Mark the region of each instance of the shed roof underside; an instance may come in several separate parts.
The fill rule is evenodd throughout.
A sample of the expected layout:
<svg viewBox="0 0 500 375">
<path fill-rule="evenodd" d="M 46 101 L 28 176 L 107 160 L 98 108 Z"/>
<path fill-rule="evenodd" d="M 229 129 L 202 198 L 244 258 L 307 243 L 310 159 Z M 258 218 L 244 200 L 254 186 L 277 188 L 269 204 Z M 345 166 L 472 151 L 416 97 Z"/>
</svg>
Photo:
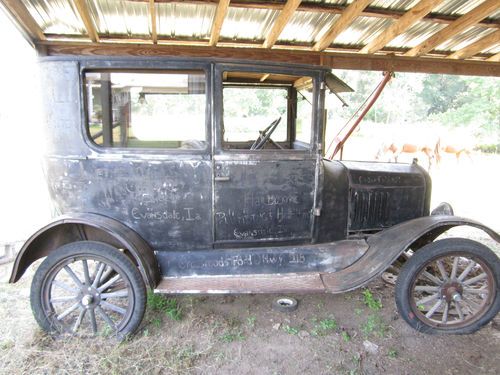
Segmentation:
<svg viewBox="0 0 500 375">
<path fill-rule="evenodd" d="M 128 55 L 133 54 L 174 55 L 201 56 L 248 58 L 260 60 L 276 60 L 272 55 L 287 56 L 281 60 L 293 62 L 298 55 L 301 62 L 355 69 L 377 69 L 438 72 L 500 76 L 500 0 L 277 0 L 273 1 L 243 0 L 200 1 L 190 0 L 0 0 L 1 4 L 30 42 L 45 54 L 91 54 Z"/>
</svg>

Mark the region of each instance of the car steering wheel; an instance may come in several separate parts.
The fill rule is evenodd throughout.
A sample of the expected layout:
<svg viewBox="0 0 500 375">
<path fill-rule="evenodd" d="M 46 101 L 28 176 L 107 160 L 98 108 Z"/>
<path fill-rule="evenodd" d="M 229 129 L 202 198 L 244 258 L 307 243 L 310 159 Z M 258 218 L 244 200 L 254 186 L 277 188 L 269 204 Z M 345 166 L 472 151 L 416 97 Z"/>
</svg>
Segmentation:
<svg viewBox="0 0 500 375">
<path fill-rule="evenodd" d="M 281 147 L 272 141 L 270 137 L 277 127 L 281 120 L 281 116 L 275 120 L 268 126 L 263 130 L 259 131 L 259 135 L 250 148 L 250 150 L 259 150 L 263 148 L 266 143 L 270 140 L 274 144 L 281 148 Z"/>
</svg>

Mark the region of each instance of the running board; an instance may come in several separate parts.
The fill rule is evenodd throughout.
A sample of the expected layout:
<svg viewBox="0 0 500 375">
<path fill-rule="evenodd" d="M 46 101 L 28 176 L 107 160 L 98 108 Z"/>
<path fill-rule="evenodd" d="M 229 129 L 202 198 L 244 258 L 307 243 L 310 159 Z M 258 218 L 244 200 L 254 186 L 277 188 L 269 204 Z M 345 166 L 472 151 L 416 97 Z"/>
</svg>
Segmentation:
<svg viewBox="0 0 500 375">
<path fill-rule="evenodd" d="M 326 290 L 319 273 L 310 273 L 306 274 L 272 274 L 213 276 L 171 277 L 163 278 L 155 289 L 155 293 L 176 294 L 246 294 L 269 293 L 315 293 L 326 292 Z"/>
</svg>

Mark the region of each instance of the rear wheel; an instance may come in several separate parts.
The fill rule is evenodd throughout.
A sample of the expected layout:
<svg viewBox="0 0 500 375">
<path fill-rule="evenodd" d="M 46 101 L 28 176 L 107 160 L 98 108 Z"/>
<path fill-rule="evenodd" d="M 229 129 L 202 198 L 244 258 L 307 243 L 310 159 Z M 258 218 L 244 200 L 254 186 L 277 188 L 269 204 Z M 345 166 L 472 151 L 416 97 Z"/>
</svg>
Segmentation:
<svg viewBox="0 0 500 375">
<path fill-rule="evenodd" d="M 466 239 L 452 238 L 437 241 L 423 247 L 412 256 L 402 268 L 396 283 L 396 304 L 401 315 L 411 326 L 419 331 L 427 333 L 446 333 L 463 334 L 475 332 L 494 318 L 500 309 L 500 294 L 498 290 L 500 283 L 500 260 L 489 248 L 477 242 Z"/>
<path fill-rule="evenodd" d="M 41 264 L 34 276 L 31 289 L 31 304 L 34 315 L 41 328 L 50 333 L 65 333 L 83 335 L 112 335 L 121 339 L 134 332 L 140 323 L 144 314 L 146 297 L 145 285 L 137 268 L 123 253 L 108 244 L 90 241 L 81 241 L 64 245 L 49 255 Z"/>
</svg>

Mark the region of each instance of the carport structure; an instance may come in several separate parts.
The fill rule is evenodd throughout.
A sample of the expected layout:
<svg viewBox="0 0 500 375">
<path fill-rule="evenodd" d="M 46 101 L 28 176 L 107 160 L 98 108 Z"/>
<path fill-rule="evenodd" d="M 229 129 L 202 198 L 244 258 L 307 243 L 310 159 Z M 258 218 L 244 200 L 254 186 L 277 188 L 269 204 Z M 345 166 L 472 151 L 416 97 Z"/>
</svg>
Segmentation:
<svg viewBox="0 0 500 375">
<path fill-rule="evenodd" d="M 198 1 L 194 0 L 0 0 L 5 11 L 10 15 L 24 35 L 41 55 L 130 55 L 232 58 L 318 65 L 342 69 L 376 70 L 495 76 L 500 76 L 500 2 L 496 0 L 279 0 L 272 1 L 244 0 Z"/>
</svg>

